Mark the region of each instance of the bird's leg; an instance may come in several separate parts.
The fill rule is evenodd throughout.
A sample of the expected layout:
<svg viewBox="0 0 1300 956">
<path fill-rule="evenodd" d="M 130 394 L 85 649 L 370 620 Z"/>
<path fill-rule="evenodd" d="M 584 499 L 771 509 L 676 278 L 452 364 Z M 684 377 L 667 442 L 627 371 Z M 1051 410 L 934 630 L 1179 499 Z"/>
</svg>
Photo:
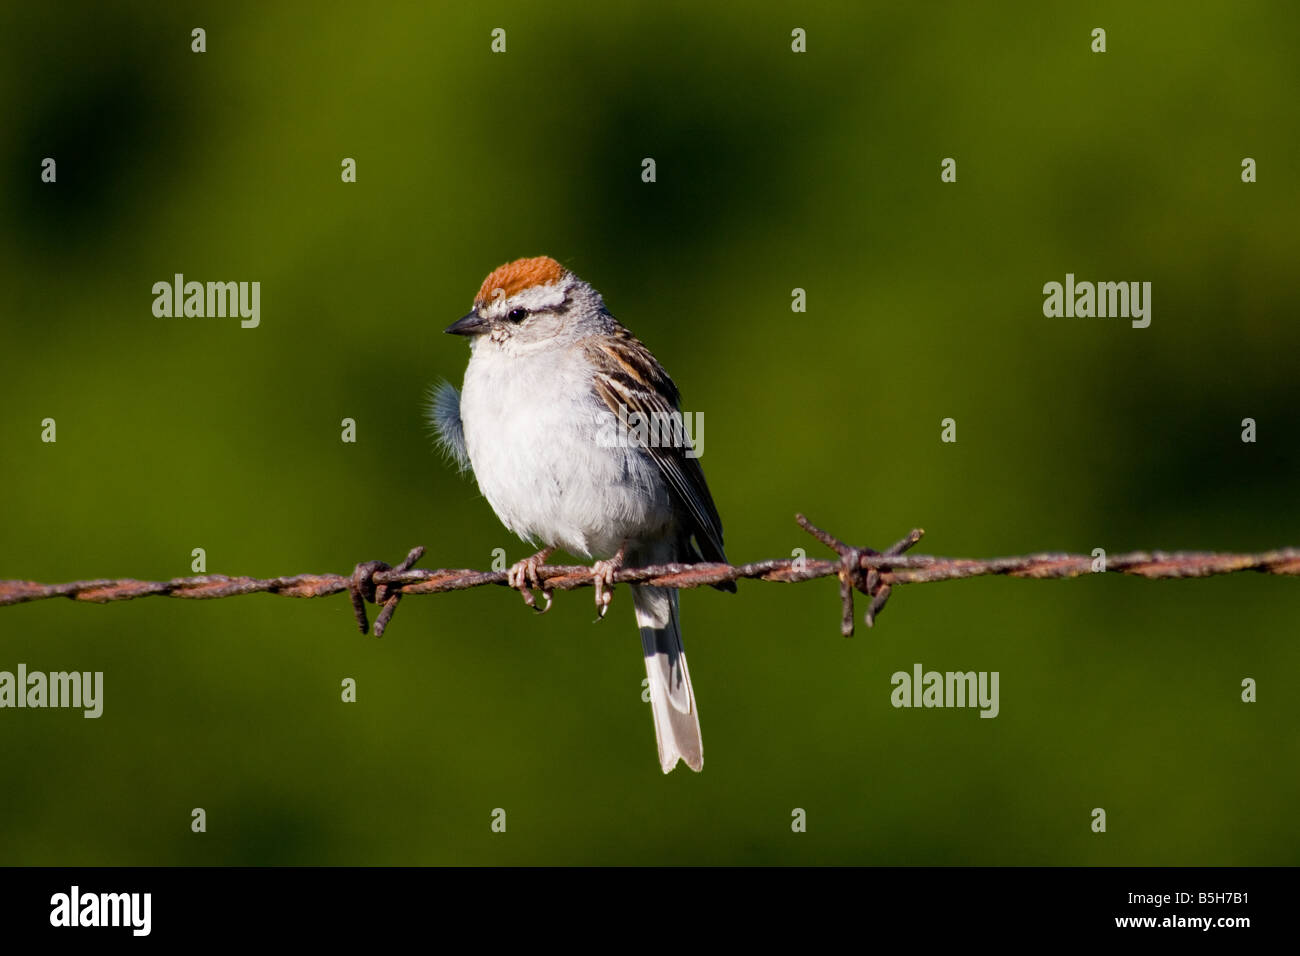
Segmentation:
<svg viewBox="0 0 1300 956">
<path fill-rule="evenodd" d="M 542 614 L 551 608 L 552 601 L 552 591 L 543 585 L 539 577 L 538 570 L 555 550 L 555 547 L 546 547 L 531 556 L 516 563 L 508 570 L 507 584 L 520 591 L 526 605 Z M 536 606 L 532 588 L 540 588 L 546 605 L 540 609 Z"/>
<path fill-rule="evenodd" d="M 627 548 L 627 541 L 624 541 L 615 555 L 612 559 L 597 561 L 593 566 L 595 601 L 598 613 L 598 620 L 603 619 L 612 601 L 612 592 L 614 585 L 613 576 L 623 565 Z"/>
</svg>

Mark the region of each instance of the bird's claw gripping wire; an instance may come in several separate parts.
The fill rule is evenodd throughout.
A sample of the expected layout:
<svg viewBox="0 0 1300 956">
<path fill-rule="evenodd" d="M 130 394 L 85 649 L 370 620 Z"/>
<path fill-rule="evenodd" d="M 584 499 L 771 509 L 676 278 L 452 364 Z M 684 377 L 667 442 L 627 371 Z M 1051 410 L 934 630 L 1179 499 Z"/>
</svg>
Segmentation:
<svg viewBox="0 0 1300 956">
<path fill-rule="evenodd" d="M 548 547 L 512 565 L 507 574 L 507 582 L 510 587 L 519 591 L 525 604 L 539 613 L 544 613 L 551 608 L 553 600 L 553 592 L 540 580 L 539 569 L 556 549 Z M 538 608 L 532 591 L 540 588 L 545 603 L 544 607 Z"/>
</svg>

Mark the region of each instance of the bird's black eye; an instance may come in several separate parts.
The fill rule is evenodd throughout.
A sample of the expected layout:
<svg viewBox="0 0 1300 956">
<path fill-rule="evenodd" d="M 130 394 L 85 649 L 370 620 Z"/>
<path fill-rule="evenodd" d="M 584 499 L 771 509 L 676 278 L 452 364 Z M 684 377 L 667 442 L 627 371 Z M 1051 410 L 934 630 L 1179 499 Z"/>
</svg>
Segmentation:
<svg viewBox="0 0 1300 956">
<path fill-rule="evenodd" d="M 529 314 L 527 310 L 523 308 L 515 308 L 510 311 L 507 317 L 510 321 L 518 323 L 523 321 Z"/>
</svg>

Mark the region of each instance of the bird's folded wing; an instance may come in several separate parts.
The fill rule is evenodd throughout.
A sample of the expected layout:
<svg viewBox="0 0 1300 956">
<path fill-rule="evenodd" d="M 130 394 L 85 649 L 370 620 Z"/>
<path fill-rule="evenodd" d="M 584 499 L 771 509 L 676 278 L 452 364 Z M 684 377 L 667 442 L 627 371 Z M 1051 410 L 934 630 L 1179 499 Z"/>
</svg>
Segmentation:
<svg viewBox="0 0 1300 956">
<path fill-rule="evenodd" d="M 664 369 L 647 349 L 629 332 L 620 326 L 617 332 L 587 339 L 582 345 L 594 369 L 593 388 L 616 417 L 622 406 L 624 420 L 639 412 L 645 422 L 666 422 L 673 415 L 680 426 L 679 393 Z M 705 559 L 725 562 L 720 519 L 697 458 L 688 456 L 689 439 L 683 427 L 675 433 L 682 441 L 640 443 L 657 464 L 680 505 Z"/>
</svg>

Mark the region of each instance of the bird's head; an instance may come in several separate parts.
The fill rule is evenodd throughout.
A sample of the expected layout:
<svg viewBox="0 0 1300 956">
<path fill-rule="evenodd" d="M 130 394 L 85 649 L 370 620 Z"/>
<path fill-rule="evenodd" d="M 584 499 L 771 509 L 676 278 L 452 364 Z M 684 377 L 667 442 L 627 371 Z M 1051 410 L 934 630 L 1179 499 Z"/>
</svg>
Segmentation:
<svg viewBox="0 0 1300 956">
<path fill-rule="evenodd" d="M 446 329 L 447 333 L 468 336 L 474 348 L 486 341 L 512 351 L 530 350 L 565 339 L 562 333 L 580 334 L 604 312 L 603 302 L 596 291 L 551 257 L 540 256 L 516 260 L 499 267 L 486 276 L 476 296 L 471 311 Z"/>
</svg>

